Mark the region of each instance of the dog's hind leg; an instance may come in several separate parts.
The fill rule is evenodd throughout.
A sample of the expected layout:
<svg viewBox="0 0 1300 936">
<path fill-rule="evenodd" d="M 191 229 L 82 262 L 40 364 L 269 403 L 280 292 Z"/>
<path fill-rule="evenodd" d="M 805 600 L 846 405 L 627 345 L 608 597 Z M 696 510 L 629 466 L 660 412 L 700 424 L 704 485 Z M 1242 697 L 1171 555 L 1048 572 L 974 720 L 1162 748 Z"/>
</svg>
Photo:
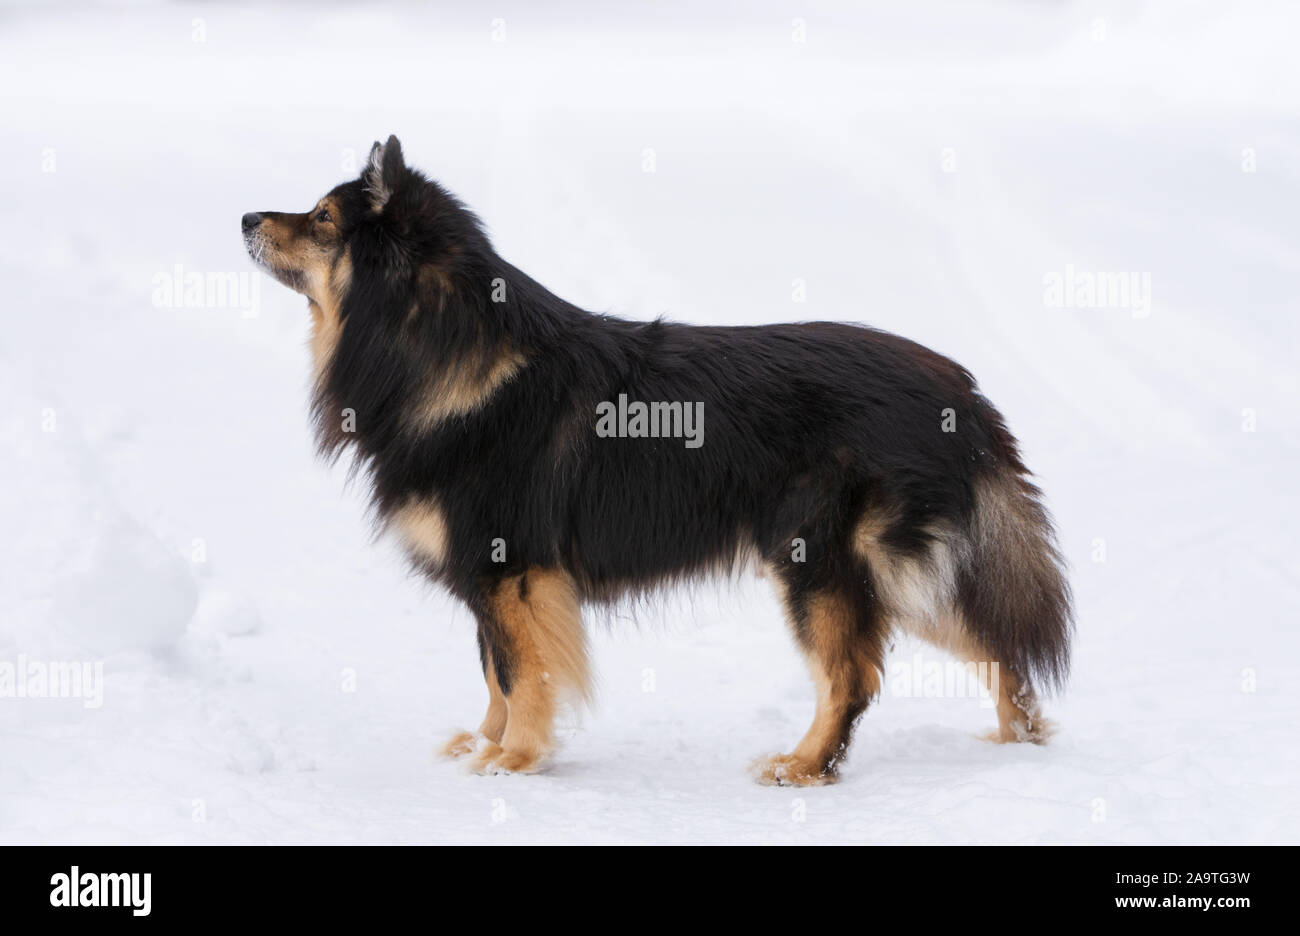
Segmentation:
<svg viewBox="0 0 1300 936">
<path fill-rule="evenodd" d="M 1023 741 L 1042 743 L 1051 735 L 1052 725 L 1040 716 L 1034 689 L 1060 687 L 1068 674 L 1073 617 L 1070 589 L 1055 534 L 1038 490 L 1025 477 L 1006 471 L 981 479 L 975 489 L 975 500 L 970 522 L 971 548 L 958 577 L 958 622 L 965 637 L 953 651 L 961 655 L 990 662 L 990 684 L 995 676 L 999 730 L 990 739 L 1002 742 Z"/>
<path fill-rule="evenodd" d="M 499 745 L 502 740 L 507 721 L 508 708 L 506 699 L 500 688 L 491 654 L 484 642 L 483 634 L 480 628 L 479 642 L 485 680 L 489 691 L 489 702 L 487 711 L 477 733 L 465 731 L 459 732 L 450 739 L 443 749 L 443 756 L 457 758 L 476 752 L 480 739 Z"/>
<path fill-rule="evenodd" d="M 1031 683 L 1017 674 L 1014 668 L 985 651 L 967 633 L 967 628 L 954 622 L 954 628 L 945 639 L 928 636 L 931 642 L 969 664 L 975 664 L 977 675 L 995 702 L 998 721 L 998 729 L 981 737 L 985 740 L 1001 743 L 1028 742 L 1043 744 L 1049 739 L 1054 729 L 1053 724 L 1042 716 L 1036 694 Z"/>
<path fill-rule="evenodd" d="M 932 523 L 926 530 L 929 541 L 923 550 L 906 553 L 887 545 L 887 523 L 869 515 L 861 520 L 854 539 L 859 555 L 868 563 L 875 587 L 901 628 L 973 665 L 996 701 L 999 729 L 988 738 L 1001 742 L 1045 742 L 1052 728 L 1039 712 L 1035 687 L 1060 685 L 1068 669 L 1071 622 L 1070 591 L 1051 525 L 1035 487 L 1017 475 L 1005 472 L 980 479 L 975 486 L 973 507 L 967 522 Z"/>
<path fill-rule="evenodd" d="M 768 571 L 779 584 L 789 622 L 808 663 L 817 692 L 816 709 L 812 725 L 792 753 L 763 756 L 752 765 L 752 773 L 761 783 L 791 785 L 817 785 L 835 782 L 838 766 L 846 755 L 854 724 L 880 690 L 885 638 L 882 625 L 863 590 L 853 588 L 851 582 L 814 586 L 772 568 Z"/>
<path fill-rule="evenodd" d="M 999 743 L 1020 742 L 1044 743 L 1050 738 L 1055 726 L 1041 714 L 1037 697 L 1031 684 L 1020 678 L 1009 668 L 995 662 L 987 667 L 986 686 L 996 699 L 996 707 L 999 729 L 983 736 L 987 740 Z"/>
<path fill-rule="evenodd" d="M 1049 739 L 1053 729 L 1052 723 L 1042 716 L 1036 694 L 1031 683 L 1016 673 L 1015 669 L 982 647 L 958 612 L 921 623 L 906 621 L 900 622 L 900 629 L 948 653 L 973 668 L 974 674 L 995 702 L 999 729 L 982 736 L 984 740 L 1000 743 L 1019 742 L 1045 743 Z"/>
<path fill-rule="evenodd" d="M 590 691 L 586 640 L 572 578 L 558 570 L 531 569 L 524 573 L 503 579 L 490 588 L 479 605 L 480 629 L 505 706 L 505 718 L 499 741 L 488 739 L 479 749 L 472 766 L 480 772 L 532 772 L 540 767 L 553 742 L 553 722 L 559 698 L 567 692 L 585 701 Z"/>
</svg>

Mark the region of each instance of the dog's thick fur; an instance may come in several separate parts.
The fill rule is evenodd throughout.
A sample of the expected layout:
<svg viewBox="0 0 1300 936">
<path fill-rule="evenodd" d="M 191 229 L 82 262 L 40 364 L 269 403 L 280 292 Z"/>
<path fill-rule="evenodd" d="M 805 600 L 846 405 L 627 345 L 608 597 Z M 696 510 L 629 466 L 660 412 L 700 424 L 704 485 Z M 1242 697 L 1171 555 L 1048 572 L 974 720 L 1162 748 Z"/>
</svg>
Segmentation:
<svg viewBox="0 0 1300 936">
<path fill-rule="evenodd" d="M 491 705 L 478 733 L 453 737 L 446 753 L 472 756 L 480 770 L 533 770 L 551 748 L 553 714 L 563 693 L 588 694 L 589 670 L 579 607 L 730 569 L 748 555 L 776 582 L 795 638 L 808 659 L 818 694 L 814 724 L 792 753 L 759 760 L 755 773 L 764 782 L 811 784 L 833 781 L 855 722 L 879 690 L 886 646 L 896 629 L 918 635 L 964 659 L 997 664 L 999 741 L 1044 739 L 1034 689 L 1060 685 L 1068 669 L 1071 599 L 1049 520 L 1002 418 L 960 365 L 911 341 L 869 328 L 831 322 L 748 327 L 695 327 L 662 321 L 634 322 L 584 311 L 560 299 L 497 255 L 475 216 L 440 186 L 406 166 L 396 137 L 375 146 L 360 179 L 336 187 L 306 214 L 246 214 L 244 232 L 251 254 L 283 283 L 307 296 L 313 321 L 314 413 L 320 446 L 329 456 L 351 447 L 371 480 L 377 515 L 401 537 L 418 567 L 472 609 Z M 602 437 L 596 432 L 598 407 L 624 395 L 630 401 L 703 403 L 706 433 L 699 448 L 666 437 Z"/>
</svg>

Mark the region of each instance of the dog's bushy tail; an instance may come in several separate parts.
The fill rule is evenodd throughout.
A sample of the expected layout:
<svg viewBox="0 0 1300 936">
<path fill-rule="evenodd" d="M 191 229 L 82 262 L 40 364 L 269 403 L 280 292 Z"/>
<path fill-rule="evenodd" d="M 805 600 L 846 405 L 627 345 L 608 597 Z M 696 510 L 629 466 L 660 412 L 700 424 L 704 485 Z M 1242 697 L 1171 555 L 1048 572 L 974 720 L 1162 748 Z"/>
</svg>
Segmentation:
<svg viewBox="0 0 1300 936">
<path fill-rule="evenodd" d="M 1012 458 L 976 482 L 970 525 L 970 548 L 959 571 L 958 598 L 965 626 L 986 652 L 1036 689 L 1049 691 L 1062 689 L 1068 675 L 1073 624 L 1072 595 L 1050 517 L 1042 504 L 1040 490 L 1030 481 L 1018 458 Z"/>
</svg>

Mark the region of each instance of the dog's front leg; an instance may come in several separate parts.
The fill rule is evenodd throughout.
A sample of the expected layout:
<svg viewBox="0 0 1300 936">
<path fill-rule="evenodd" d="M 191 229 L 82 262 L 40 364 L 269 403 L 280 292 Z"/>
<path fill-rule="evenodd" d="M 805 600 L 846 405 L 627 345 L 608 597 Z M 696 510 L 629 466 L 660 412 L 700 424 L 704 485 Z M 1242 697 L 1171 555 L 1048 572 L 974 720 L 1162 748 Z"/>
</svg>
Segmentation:
<svg viewBox="0 0 1300 936">
<path fill-rule="evenodd" d="M 506 699 L 501 690 L 490 650 L 486 644 L 483 628 L 480 624 L 479 639 L 480 657 L 489 694 L 488 709 L 477 732 L 462 731 L 453 736 L 443 748 L 443 756 L 458 758 L 474 753 L 478 749 L 480 740 L 499 745 L 502 740 L 507 722 L 508 709 Z"/>
<path fill-rule="evenodd" d="M 482 732 L 486 739 L 478 747 L 472 766 L 479 772 L 533 772 L 540 767 L 553 745 L 553 724 L 558 700 L 568 692 L 585 699 L 590 692 L 586 641 L 572 578 L 562 570 L 533 568 L 524 573 L 501 578 L 487 586 L 482 601 L 474 601 L 490 691 L 499 691 L 502 707 L 493 698 Z"/>
</svg>

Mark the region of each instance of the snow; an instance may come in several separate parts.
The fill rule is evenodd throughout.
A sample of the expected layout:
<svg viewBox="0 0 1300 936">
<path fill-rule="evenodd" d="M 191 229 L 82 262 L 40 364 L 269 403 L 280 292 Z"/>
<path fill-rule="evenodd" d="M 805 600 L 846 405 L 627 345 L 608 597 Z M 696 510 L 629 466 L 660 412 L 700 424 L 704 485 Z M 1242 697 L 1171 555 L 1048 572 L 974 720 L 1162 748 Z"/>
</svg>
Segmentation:
<svg viewBox="0 0 1300 936">
<path fill-rule="evenodd" d="M 0 664 L 102 662 L 102 699 L 0 697 L 0 841 L 7 843 L 617 842 L 734 843 L 1243 843 L 1300 841 L 1299 634 L 1297 332 L 1300 77 L 1290 45 L 1300 18 L 1286 4 L 938 4 L 920 8 L 760 3 L 689 14 L 500 2 L 493 12 L 163 4 L 5 9 L 0 34 L 0 277 L 9 295 L 0 313 Z M 468 613 L 408 573 L 393 543 L 371 541 L 362 486 L 315 460 L 306 415 L 306 311 L 299 296 L 254 276 L 237 231 L 244 210 L 305 210 L 391 131 L 409 156 L 484 216 L 502 253 L 566 298 L 593 309 L 722 324 L 821 318 L 864 321 L 913 337 L 964 362 L 1009 417 L 1057 515 L 1079 602 L 1076 666 L 1068 692 L 1047 706 L 1060 731 L 1048 747 L 983 743 L 995 717 L 978 698 L 916 690 L 916 667 L 944 663 L 938 652 L 902 640 L 891 655 L 885 695 L 862 722 L 840 785 L 807 790 L 758 787 L 745 772 L 753 756 L 792 747 L 812 717 L 812 689 L 764 581 L 741 579 L 593 620 L 598 706 L 568 720 L 552 768 L 537 776 L 475 777 L 433 754 L 455 729 L 477 726 L 486 702 Z M 1077 308 L 1045 302 L 1045 278 L 1068 271 L 1147 274 L 1151 308 Z M 220 304 L 165 293 L 182 271 L 242 275 L 245 292 Z"/>
</svg>

